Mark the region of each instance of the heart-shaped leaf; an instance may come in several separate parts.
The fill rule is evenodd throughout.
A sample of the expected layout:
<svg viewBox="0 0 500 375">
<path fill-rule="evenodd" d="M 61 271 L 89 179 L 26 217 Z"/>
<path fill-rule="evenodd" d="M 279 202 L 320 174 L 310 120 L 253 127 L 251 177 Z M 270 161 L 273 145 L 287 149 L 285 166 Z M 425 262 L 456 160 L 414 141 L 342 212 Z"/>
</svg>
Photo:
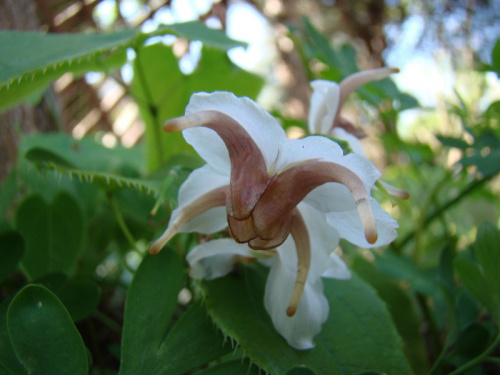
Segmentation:
<svg viewBox="0 0 500 375">
<path fill-rule="evenodd" d="M 39 195 L 34 195 L 27 198 L 22 202 L 17 211 L 16 224 L 18 230 L 22 235 L 25 241 L 25 253 L 21 262 L 24 269 L 31 279 L 35 279 L 52 272 L 62 272 L 69 274 L 73 271 L 82 245 L 84 230 L 84 220 L 82 211 L 79 205 L 72 196 L 66 193 L 59 193 L 52 203 L 47 203 Z"/>
<path fill-rule="evenodd" d="M 22 236 L 18 233 L 14 231 L 8 231 L 0 234 L 0 281 L 7 277 L 16 267 L 20 260 L 24 252 L 24 242 Z"/>
<path fill-rule="evenodd" d="M 10 305 L 7 316 L 8 331 L 16 354 L 20 361 L 30 374 L 88 374 L 88 360 L 85 346 L 69 314 L 57 297 L 45 287 L 37 285 L 28 285 L 15 296 Z"/>
<path fill-rule="evenodd" d="M 25 371 L 23 367 L 20 363 L 14 351 L 7 328 L 7 313 L 8 309 L 11 299 L 4 299 L 0 304 L 0 374 L 6 374 L 25 375 Z"/>
<path fill-rule="evenodd" d="M 412 374 L 402 350 L 402 343 L 396 332 L 387 309 L 371 287 L 355 276 L 350 281 L 325 279 L 325 294 L 329 302 L 330 310 L 329 318 L 322 328 L 321 332 L 315 339 L 316 347 L 310 350 L 300 351 L 293 349 L 276 331 L 263 306 L 263 294 L 267 273 L 261 266 L 243 267 L 240 276 L 230 275 L 216 280 L 203 282 L 202 286 L 208 311 L 214 321 L 225 333 L 234 338 L 253 362 L 271 374 L 283 374 L 300 364 L 306 366 L 318 375 L 353 374 L 365 371 L 377 371 L 390 374 Z"/>
<path fill-rule="evenodd" d="M 201 366 L 227 353 L 232 348 L 228 345 L 224 346 L 224 337 L 213 325 L 201 304 L 195 304 L 183 314 L 173 326 L 171 321 L 173 313 L 177 306 L 178 295 L 183 283 L 184 275 L 184 269 L 181 260 L 173 251 L 166 250 L 155 256 L 146 256 L 135 275 L 127 297 L 123 335 L 120 374 L 182 374 Z"/>
</svg>

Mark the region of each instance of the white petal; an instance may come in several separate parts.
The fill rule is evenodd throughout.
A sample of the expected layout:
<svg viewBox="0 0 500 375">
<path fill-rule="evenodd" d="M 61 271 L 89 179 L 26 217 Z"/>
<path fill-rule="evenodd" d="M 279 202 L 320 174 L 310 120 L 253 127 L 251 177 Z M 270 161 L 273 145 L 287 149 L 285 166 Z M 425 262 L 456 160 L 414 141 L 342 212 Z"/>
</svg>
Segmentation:
<svg viewBox="0 0 500 375">
<path fill-rule="evenodd" d="M 181 186 L 179 192 L 179 207 L 173 211 L 170 219 L 169 224 L 173 223 L 181 212 L 183 208 L 196 199 L 202 196 L 210 191 L 223 186 L 229 185 L 229 177 L 221 175 L 215 172 L 208 164 L 193 171 Z M 206 234 L 215 233 L 227 227 L 227 220 L 225 207 L 217 207 L 209 210 L 198 216 L 183 226 L 179 231 L 184 233 L 195 232 Z"/>
<path fill-rule="evenodd" d="M 243 126 L 262 151 L 267 166 L 271 166 L 277 155 L 279 146 L 286 141 L 286 135 L 283 129 L 274 117 L 273 117 L 260 106 L 249 98 L 245 97 L 238 98 L 234 94 L 227 92 L 215 92 L 210 94 L 204 93 L 197 93 L 192 96 L 186 110 L 186 114 L 189 114 L 205 110 L 216 110 L 222 112 L 231 117 Z M 209 144 L 213 138 L 204 138 L 208 133 L 204 131 L 203 135 L 194 135 L 194 132 L 198 132 L 199 128 L 189 129 L 184 131 L 187 140 L 206 161 L 211 164 L 222 163 L 222 156 L 217 154 L 217 159 L 212 160 L 215 146 Z"/>
<path fill-rule="evenodd" d="M 298 208 L 306 224 L 311 244 L 311 264 L 308 276 L 308 282 L 313 284 L 322 276 L 331 274 L 335 274 L 335 270 L 343 267 L 346 271 L 348 269 L 339 257 L 332 253 L 339 244 L 340 236 L 336 229 L 328 224 L 326 214 L 304 203 L 299 203 Z M 284 267 L 286 267 L 290 273 L 296 274 L 297 270 L 297 258 L 295 244 L 292 237 L 290 235 L 285 242 L 277 248 L 279 256 Z M 343 271 L 339 271 L 338 277 L 331 276 L 335 278 L 343 278 L 349 274 Z"/>
<path fill-rule="evenodd" d="M 185 206 L 196 199 L 210 191 L 223 186 L 229 185 L 230 181 L 229 176 L 222 175 L 213 170 L 208 164 L 202 167 L 192 171 L 188 177 L 181 186 L 179 190 L 179 195 L 178 199 L 180 207 Z"/>
<path fill-rule="evenodd" d="M 274 169 L 277 172 L 294 163 L 301 162 L 308 160 L 317 159 L 332 161 L 340 164 L 343 157 L 343 152 L 340 146 L 335 142 L 323 136 L 309 136 L 301 139 L 291 139 L 281 145 L 278 156 L 276 160 Z"/>
<path fill-rule="evenodd" d="M 302 202 L 298 207 L 301 214 L 306 224 L 311 243 L 311 264 L 308 279 L 312 284 L 325 273 L 330 267 L 334 267 L 330 256 L 339 243 L 340 237 L 337 231 L 328 224 L 326 217 L 324 213 Z M 285 258 L 282 254 L 278 248 L 281 259 Z M 295 273 L 296 267 L 296 263 L 292 269 Z"/>
<path fill-rule="evenodd" d="M 295 139 L 289 140 L 280 147 L 278 157 L 275 164 L 275 170 L 279 171 L 294 163 L 302 162 L 308 160 L 317 159 L 342 165 L 355 173 L 363 182 L 368 191 L 372 188 L 378 178 L 380 178 L 381 174 L 370 160 L 363 156 L 355 153 L 344 155 L 340 146 L 335 142 L 323 136 L 309 136 L 301 139 Z"/>
<path fill-rule="evenodd" d="M 323 284 L 320 278 L 313 284 L 307 282 L 304 291 L 303 295 L 295 315 L 292 317 L 287 316 L 286 311 L 290 300 L 292 288 L 295 280 L 295 274 L 291 272 L 284 266 L 280 260 L 276 258 L 269 274 L 266 286 L 264 303 L 267 310 L 277 331 L 287 340 L 288 344 L 295 348 L 300 350 L 309 349 L 314 347 L 313 337 L 320 332 L 322 324 L 325 322 L 328 316 L 329 308 L 327 301 L 323 294 Z"/>
<path fill-rule="evenodd" d="M 238 256 L 252 257 L 252 250 L 247 245 L 235 243 L 232 239 L 227 238 L 225 239 L 213 240 L 199 245 L 192 249 L 188 254 L 186 258 L 190 265 L 190 277 L 197 279 L 205 279 L 209 280 L 224 276 L 232 271 L 237 260 Z"/>
<path fill-rule="evenodd" d="M 210 234 L 218 232 L 222 230 L 228 226 L 227 221 L 227 216 L 225 207 L 217 207 L 208 210 L 181 227 L 179 231 L 181 233 L 190 233 L 194 232 L 204 234 Z M 172 211 L 172 219 L 175 219 L 178 214 L 177 210 Z"/>
<path fill-rule="evenodd" d="M 365 156 L 364 152 L 359 139 L 353 135 L 349 133 L 344 129 L 339 127 L 334 127 L 332 131 L 331 132 L 331 136 L 334 138 L 348 142 L 348 143 L 350 147 L 353 152 L 363 156 Z"/>
<path fill-rule="evenodd" d="M 340 89 L 338 84 L 334 82 L 323 80 L 317 80 L 310 83 L 313 90 L 310 100 L 310 106 L 308 122 L 310 132 L 313 133 L 327 134 L 332 127 L 338 110 L 340 94 Z"/>
<path fill-rule="evenodd" d="M 329 259 L 329 266 L 327 270 L 323 273 L 322 277 L 337 279 L 351 279 L 351 273 L 344 262 L 343 262 L 339 256 L 334 253 L 331 253 Z"/>
<path fill-rule="evenodd" d="M 375 199 L 371 198 L 371 205 L 375 220 L 378 237 L 377 241 L 373 244 L 369 244 L 365 238 L 364 231 L 359 214 L 355 209 L 347 211 L 337 212 L 331 212 L 327 214 L 328 221 L 339 233 L 341 237 L 358 246 L 365 248 L 377 247 L 385 245 L 393 241 L 397 236 L 396 228 L 398 228 L 398 224 L 388 213 L 383 210 Z"/>
<path fill-rule="evenodd" d="M 228 151 L 223 141 L 215 131 L 211 129 L 203 127 L 198 127 L 194 128 L 188 128 L 183 131 L 183 135 L 187 143 L 194 147 L 198 154 L 219 174 L 229 176 L 230 174 L 230 161 Z"/>
<path fill-rule="evenodd" d="M 351 193 L 347 187 L 339 183 L 328 183 L 313 189 L 302 201 L 325 213 L 335 211 L 344 211 L 354 209 L 356 208 L 354 200 Z"/>
</svg>

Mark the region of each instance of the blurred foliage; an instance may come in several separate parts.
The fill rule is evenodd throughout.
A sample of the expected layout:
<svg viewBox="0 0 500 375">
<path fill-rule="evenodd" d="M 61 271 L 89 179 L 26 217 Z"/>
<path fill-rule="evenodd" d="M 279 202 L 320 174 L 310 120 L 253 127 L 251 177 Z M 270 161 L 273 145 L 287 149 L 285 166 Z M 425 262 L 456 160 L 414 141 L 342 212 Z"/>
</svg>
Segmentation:
<svg viewBox="0 0 500 375">
<path fill-rule="evenodd" d="M 389 78 L 360 88 L 352 102 L 369 110 L 379 131 L 386 180 L 409 191 L 411 199 L 395 203 L 379 192 L 378 197 L 400 224 L 399 239 L 387 248 L 368 252 L 343 242 L 342 249 L 355 275 L 349 283 L 325 280 L 325 292 L 330 304 L 330 316 L 317 339 L 317 347 L 308 351 L 293 350 L 274 330 L 261 302 L 267 270 L 257 265 L 241 265 L 234 274 L 209 282 L 194 282 L 186 277 L 185 254 L 200 240 L 195 234 L 178 234 L 160 255 L 146 255 L 147 244 L 163 230 L 176 203 L 179 187 L 191 171 L 203 163 L 180 136 L 160 133 L 164 119 L 182 114 L 192 92 L 227 90 L 256 99 L 264 80 L 233 65 L 225 51 L 236 44 L 221 33 L 205 32 L 204 26 L 193 23 L 144 34 L 134 30 L 98 35 L 73 34 L 67 44 L 89 43 L 72 54 L 69 48 L 52 48 L 51 35 L 0 32 L 2 46 L 9 45 L 13 69 L 2 76 L 0 93 L 15 103 L 68 70 L 80 73 L 96 67 L 90 63 L 120 52 L 125 46 L 134 50 L 134 76 L 130 90 L 141 111 L 147 129 L 142 146 L 107 148 L 92 138 L 77 140 L 65 134 L 37 134 L 23 138 L 17 166 L 0 187 L 0 374 L 81 374 L 250 374 L 263 371 L 274 374 L 492 374 L 499 369 L 500 320 L 500 248 L 498 180 L 500 150 L 499 101 L 490 103 L 478 114 L 475 105 L 460 100 L 446 109 L 460 123 L 461 132 L 455 136 L 436 134 L 434 145 L 401 139 L 397 130 L 400 112 L 420 105 L 413 96 L 401 92 Z M 288 29 L 309 80 L 320 78 L 338 81 L 357 70 L 355 50 L 348 44 L 333 48 L 306 18 L 301 25 Z M 148 42 L 149 37 L 171 33 L 204 42 L 200 62 L 189 76 L 181 72 L 171 46 Z M 490 64 L 479 68 L 499 72 L 498 41 Z M 278 115 L 285 125 L 306 127 L 303 121 Z M 102 63 L 105 72 L 125 62 L 118 59 L 111 64 Z M 310 66 L 318 60 L 326 67 L 318 73 Z M 29 44 L 29 50 L 12 48 L 20 40 Z"/>
</svg>

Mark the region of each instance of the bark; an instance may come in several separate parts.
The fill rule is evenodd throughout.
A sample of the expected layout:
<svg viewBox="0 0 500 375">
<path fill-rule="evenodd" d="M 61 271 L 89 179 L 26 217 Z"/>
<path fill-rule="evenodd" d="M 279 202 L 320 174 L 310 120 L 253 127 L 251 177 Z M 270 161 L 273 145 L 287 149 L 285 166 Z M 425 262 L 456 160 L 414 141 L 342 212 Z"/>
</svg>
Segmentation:
<svg viewBox="0 0 500 375">
<path fill-rule="evenodd" d="M 54 130 L 55 127 L 47 101 L 43 99 L 38 105 L 21 104 L 4 112 L 0 113 L 0 183 L 4 179 L 16 163 L 18 146 L 22 135 L 35 132 L 42 132 Z M 37 30 L 40 26 L 37 15 L 37 9 L 33 0 L 2 0 L 0 3 L 0 29 L 6 30 Z"/>
</svg>

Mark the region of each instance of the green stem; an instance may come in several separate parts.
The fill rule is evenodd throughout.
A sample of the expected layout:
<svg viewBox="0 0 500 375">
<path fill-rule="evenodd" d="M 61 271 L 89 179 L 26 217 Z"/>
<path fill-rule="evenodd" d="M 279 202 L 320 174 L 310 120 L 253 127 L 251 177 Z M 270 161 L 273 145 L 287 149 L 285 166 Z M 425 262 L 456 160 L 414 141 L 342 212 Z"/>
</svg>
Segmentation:
<svg viewBox="0 0 500 375">
<path fill-rule="evenodd" d="M 422 248 L 421 244 L 422 234 L 424 233 L 426 225 L 426 219 L 428 215 L 428 212 L 432 204 L 436 199 L 439 192 L 443 187 L 446 181 L 449 179 L 450 175 L 446 170 L 443 176 L 434 187 L 421 207 L 420 213 L 420 217 L 417 223 L 414 234 L 415 241 L 414 260 L 417 264 L 420 257 L 421 249 Z"/>
<path fill-rule="evenodd" d="M 487 357 L 489 358 L 485 358 L 484 361 L 487 362 L 498 364 L 500 365 L 500 358 L 494 357 Z"/>
<path fill-rule="evenodd" d="M 419 305 L 425 318 L 429 326 L 429 332 L 432 344 L 434 348 L 434 353 L 442 352 L 442 346 L 441 341 L 439 337 L 439 332 L 433 316 L 428 306 L 426 299 L 422 294 L 418 293 L 416 297 Z"/>
<path fill-rule="evenodd" d="M 479 179 L 475 180 L 470 183 L 455 197 L 449 200 L 435 210 L 430 214 L 426 216 L 422 223 L 423 228 L 427 227 L 430 223 L 440 216 L 447 210 L 458 203 L 469 194 L 478 188 L 482 186 L 488 181 L 492 179 L 496 175 L 489 175 Z M 411 232 L 405 237 L 399 243 L 394 246 L 394 250 L 398 252 L 411 240 L 415 237 L 416 233 L 416 229 L 415 231 Z"/>
<path fill-rule="evenodd" d="M 112 194 L 108 194 L 108 197 L 110 204 L 119 226 L 123 233 L 125 237 L 131 246 L 133 250 L 142 255 L 142 254 L 138 248 L 137 248 L 135 239 L 134 238 L 127 226 L 116 202 Z"/>
<path fill-rule="evenodd" d="M 500 333 L 498 333 L 496 338 L 494 342 L 482 353 L 472 360 L 450 373 L 449 375 L 456 375 L 464 373 L 469 370 L 477 366 L 484 361 L 493 361 L 497 363 L 498 359 L 488 358 L 489 354 L 495 350 L 500 343 Z"/>
<path fill-rule="evenodd" d="M 133 47 L 136 54 L 136 68 L 137 78 L 140 86 L 143 90 L 146 102 L 147 102 L 144 108 L 149 112 L 149 116 L 152 118 L 154 125 L 153 127 L 156 152 L 159 164 L 163 163 L 164 155 L 162 143 L 161 128 L 157 125 L 159 124 L 158 115 L 158 110 L 154 102 L 152 93 L 147 82 L 140 56 L 140 47 Z"/>
<path fill-rule="evenodd" d="M 100 311 L 96 310 L 95 312 L 94 310 L 93 317 L 95 318 L 105 325 L 113 331 L 117 333 L 121 333 L 122 329 L 122 327 L 115 321 L 111 318 Z"/>
</svg>

